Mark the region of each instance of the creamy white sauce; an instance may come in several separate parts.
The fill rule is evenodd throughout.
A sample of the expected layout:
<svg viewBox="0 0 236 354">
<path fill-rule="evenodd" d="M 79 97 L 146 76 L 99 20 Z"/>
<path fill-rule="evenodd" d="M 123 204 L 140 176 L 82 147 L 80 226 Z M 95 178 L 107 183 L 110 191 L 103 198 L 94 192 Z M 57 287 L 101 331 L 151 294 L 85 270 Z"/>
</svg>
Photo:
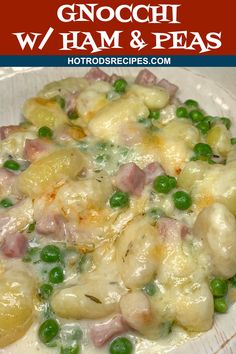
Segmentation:
<svg viewBox="0 0 236 354">
<path fill-rule="evenodd" d="M 167 353 L 173 350 L 178 346 L 186 341 L 191 338 L 184 330 L 178 327 L 174 327 L 173 332 L 166 337 L 157 341 L 152 341 L 140 338 L 135 336 L 131 334 L 129 336 L 135 344 L 135 354 L 145 354 L 152 349 L 154 354 L 162 354 Z M 18 341 L 4 349 L 0 350 L 0 354 L 33 354 L 31 353 L 49 354 L 58 353 L 58 349 L 48 348 L 39 342 L 37 334 L 38 324 L 34 323 L 29 330 L 25 336 Z M 86 337 L 86 340 L 82 340 L 82 348 L 81 353 L 92 354 L 103 354 L 108 353 L 107 348 L 95 348 L 92 344 L 87 335 L 88 329 L 94 321 L 80 321 L 79 323 L 80 327 L 84 330 L 84 337 Z"/>
<path fill-rule="evenodd" d="M 154 341 L 150 341 L 136 336 L 130 335 L 130 336 L 135 344 L 135 353 L 140 354 L 145 354 L 150 351 L 153 353 L 158 354 L 167 353 L 173 350 L 179 345 L 190 339 L 190 337 L 184 330 L 174 326 L 172 333 L 168 337 Z M 58 353 L 58 349 L 48 348 L 39 342 L 37 337 L 38 323 L 34 323 L 25 336 L 18 341 L 4 349 L 0 350 L 0 354 L 26 354 L 41 353 L 43 354 Z M 78 321 L 79 324 L 84 333 L 84 338 L 81 343 L 82 349 L 82 353 L 94 354 L 97 353 L 107 353 L 107 348 L 97 349 L 90 342 L 88 334 L 88 329 L 94 321 Z M 108 167 L 111 174 L 115 171 L 118 165 L 118 162 L 124 163 L 129 160 L 125 158 L 120 159 L 119 153 L 115 152 L 112 157 L 112 163 L 102 167 Z M 180 219 L 184 219 L 190 223 L 191 225 L 193 216 L 181 215 L 178 216 L 178 212 L 173 216 Z M 223 102 L 218 102 L 223 108 L 224 108 Z M 134 160 L 134 156 L 130 156 L 130 160 Z M 119 228 L 120 224 L 116 226 Z"/>
</svg>

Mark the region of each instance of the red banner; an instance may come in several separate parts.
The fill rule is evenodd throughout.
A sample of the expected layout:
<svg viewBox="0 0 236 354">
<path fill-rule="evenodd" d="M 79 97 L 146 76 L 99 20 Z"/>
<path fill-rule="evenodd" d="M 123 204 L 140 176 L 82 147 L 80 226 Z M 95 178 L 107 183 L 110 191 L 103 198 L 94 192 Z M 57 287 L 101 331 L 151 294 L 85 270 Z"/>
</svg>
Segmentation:
<svg viewBox="0 0 236 354">
<path fill-rule="evenodd" d="M 66 0 L 34 1 L 23 0 L 11 2 L 7 1 L 1 2 L 0 23 L 0 55 L 150 55 L 197 55 L 202 54 L 211 55 L 236 55 L 235 34 L 235 6 L 233 1 L 218 2 L 211 0 L 187 0 L 147 1 L 127 0 L 123 2 L 116 0 L 110 1 L 85 1 L 75 2 Z"/>
</svg>

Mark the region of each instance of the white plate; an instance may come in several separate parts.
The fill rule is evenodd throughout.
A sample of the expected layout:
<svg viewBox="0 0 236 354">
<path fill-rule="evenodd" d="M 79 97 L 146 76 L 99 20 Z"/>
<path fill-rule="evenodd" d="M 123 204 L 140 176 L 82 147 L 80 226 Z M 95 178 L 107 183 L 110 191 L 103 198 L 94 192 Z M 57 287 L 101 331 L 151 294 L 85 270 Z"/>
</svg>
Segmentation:
<svg viewBox="0 0 236 354">
<path fill-rule="evenodd" d="M 230 116 L 236 123 L 236 68 L 169 68 L 150 68 L 159 78 L 166 78 L 176 84 L 180 87 L 179 96 L 184 99 L 189 98 L 193 98 L 199 101 L 204 109 L 211 115 Z M 35 94 L 41 89 L 43 85 L 51 81 L 56 80 L 70 76 L 83 76 L 90 68 L 0 68 L 0 125 L 17 123 L 20 119 L 20 109 L 25 99 Z M 236 306 L 233 306 L 227 314 L 216 316 L 214 327 L 209 331 L 175 349 L 168 348 L 172 354 L 223 354 L 236 353 Z M 110 74 L 115 72 L 121 75 L 136 75 L 140 68 L 106 68 L 106 72 Z M 136 354 L 160 354 L 168 351 L 161 349 L 157 349 L 153 345 L 149 348 L 143 346 Z M 26 354 L 26 351 L 22 352 L 22 347 L 15 351 L 14 345 L 8 349 L 0 350 L 0 354 Z M 41 352 L 36 349 L 28 353 L 37 354 Z M 47 354 L 55 351 L 46 350 Z M 95 349 L 94 353 L 102 353 Z M 233 131 L 236 132 L 235 126 Z M 91 354 L 86 351 L 86 354 Z"/>
</svg>

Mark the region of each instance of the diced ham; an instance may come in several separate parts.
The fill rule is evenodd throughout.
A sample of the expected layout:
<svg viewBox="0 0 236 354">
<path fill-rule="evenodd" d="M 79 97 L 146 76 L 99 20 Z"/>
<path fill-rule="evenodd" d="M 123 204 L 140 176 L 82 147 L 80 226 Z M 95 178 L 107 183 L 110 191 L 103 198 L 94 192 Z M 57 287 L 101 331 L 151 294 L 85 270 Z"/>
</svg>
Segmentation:
<svg viewBox="0 0 236 354">
<path fill-rule="evenodd" d="M 153 317 L 149 300 L 143 292 L 139 291 L 133 291 L 122 296 L 120 302 L 120 307 L 121 313 L 124 319 L 132 329 L 139 331 L 141 333 L 145 332 L 145 328 L 146 329 L 153 324 Z"/>
<path fill-rule="evenodd" d="M 116 177 L 116 185 L 121 191 L 129 193 L 132 195 L 140 196 L 144 188 L 145 182 L 145 175 L 144 171 L 139 168 L 135 163 L 131 162 L 123 165 L 120 167 L 118 173 Z"/>
<path fill-rule="evenodd" d="M 190 231 L 188 226 L 182 222 L 174 219 L 168 218 L 163 218 L 165 217 L 158 219 L 158 229 L 161 237 L 165 240 L 170 241 L 179 241 L 180 239 L 184 239 L 185 237 Z"/>
<path fill-rule="evenodd" d="M 147 184 L 152 183 L 155 179 L 157 177 L 165 173 L 164 170 L 160 164 L 156 161 L 149 164 L 145 167 L 143 171 L 145 172 L 145 184 Z"/>
<path fill-rule="evenodd" d="M 104 345 L 115 336 L 119 335 L 123 333 L 128 330 L 128 326 L 127 325 L 123 319 L 122 315 L 118 314 L 111 319 L 105 322 L 98 324 L 94 325 L 91 329 L 90 334 L 93 344 L 97 347 L 101 347 Z"/>
<path fill-rule="evenodd" d="M 21 257 L 25 254 L 27 247 L 27 239 L 25 235 L 21 233 L 17 232 L 19 233 L 14 233 L 8 234 L 2 244 L 1 249 L 3 253 L 6 257 L 13 258 L 17 258 Z"/>
<path fill-rule="evenodd" d="M 4 140 L 5 139 L 10 135 L 14 133 L 22 130 L 22 128 L 20 126 L 16 125 L 11 125 L 7 126 L 4 126 L 0 127 L 0 140 Z"/>
<path fill-rule="evenodd" d="M 91 68 L 88 72 L 84 77 L 88 80 L 91 81 L 101 80 L 109 82 L 110 80 L 110 76 L 100 69 L 98 68 Z"/>
<path fill-rule="evenodd" d="M 165 79 L 160 80 L 157 84 L 160 87 L 166 89 L 169 93 L 172 98 L 175 95 L 178 90 L 178 86 L 175 85 L 171 83 L 167 80 Z"/>
<path fill-rule="evenodd" d="M 53 239 L 60 240 L 64 240 L 65 238 L 66 231 L 65 230 L 65 221 L 63 217 L 64 216 L 58 215 L 48 214 L 44 214 L 39 220 L 36 220 L 36 231 L 40 234 L 47 236 L 49 235 L 53 237 Z"/>
<path fill-rule="evenodd" d="M 52 144 L 41 139 L 36 139 L 30 140 L 32 139 L 26 139 L 24 149 L 24 154 L 23 152 L 24 157 L 27 161 L 32 162 L 37 159 L 41 157 L 50 151 Z"/>
<path fill-rule="evenodd" d="M 156 85 L 158 80 L 157 79 L 157 78 L 152 72 L 147 69 L 144 69 L 140 71 L 135 80 L 135 83 L 141 85 L 151 86 L 152 85 Z"/>
<path fill-rule="evenodd" d="M 110 77 L 109 82 L 112 84 L 114 84 L 115 81 L 122 78 L 123 77 L 119 76 L 118 75 L 113 73 Z"/>
</svg>

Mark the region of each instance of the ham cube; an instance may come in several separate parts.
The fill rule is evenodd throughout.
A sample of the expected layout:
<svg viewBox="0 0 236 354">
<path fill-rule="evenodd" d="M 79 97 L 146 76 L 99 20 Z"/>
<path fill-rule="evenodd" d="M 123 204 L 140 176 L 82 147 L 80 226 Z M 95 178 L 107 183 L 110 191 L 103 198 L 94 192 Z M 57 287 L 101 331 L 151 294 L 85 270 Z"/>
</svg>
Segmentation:
<svg viewBox="0 0 236 354">
<path fill-rule="evenodd" d="M 23 257 L 26 251 L 27 247 L 27 239 L 24 234 L 17 232 L 16 233 L 12 233 L 8 234 L 7 235 L 2 245 L 1 249 L 4 255 L 9 258 L 18 258 Z"/>
<path fill-rule="evenodd" d="M 126 192 L 132 195 L 139 196 L 140 196 L 144 188 L 145 184 L 145 172 L 138 167 L 135 163 L 128 163 L 121 166 L 116 177 L 116 185 L 121 191 Z"/>
<path fill-rule="evenodd" d="M 85 79 L 86 79 L 90 81 L 95 81 L 100 80 L 108 82 L 110 81 L 110 76 L 100 69 L 98 68 L 92 68 L 92 70 L 91 68 L 85 76 L 84 75 Z"/>
<path fill-rule="evenodd" d="M 188 226 L 182 222 L 174 219 L 168 218 L 163 218 L 165 217 L 158 219 L 158 229 L 161 237 L 168 242 L 168 241 L 173 242 L 175 241 L 178 242 L 182 239 L 186 238 L 185 237 L 190 231 Z"/>
<path fill-rule="evenodd" d="M 50 214 L 45 214 L 38 220 L 36 220 L 36 230 L 39 234 L 47 236 L 50 235 L 53 239 L 58 240 L 65 240 L 66 231 L 65 226 L 65 221 L 63 217 L 63 216 L 56 214 L 58 215 Z"/>
<path fill-rule="evenodd" d="M 51 147 L 52 144 L 44 141 L 41 139 L 37 139 L 29 140 L 31 139 L 26 139 L 23 153 L 24 157 L 27 161 L 32 162 L 41 157 L 50 151 Z"/>
<path fill-rule="evenodd" d="M 90 332 L 90 336 L 94 345 L 97 347 L 101 347 L 104 345 L 113 338 L 113 337 L 123 333 L 128 330 L 128 326 L 127 325 L 123 319 L 122 315 L 118 314 L 111 319 L 103 323 L 97 324 L 92 327 Z"/>
<path fill-rule="evenodd" d="M 170 95 L 170 97 L 173 97 L 176 93 L 178 90 L 178 86 L 175 85 L 171 83 L 167 80 L 165 79 L 160 80 L 157 84 L 159 87 L 163 88 L 168 91 L 168 92 Z"/>
<path fill-rule="evenodd" d="M 144 171 L 145 175 L 145 184 L 149 184 L 152 183 L 155 179 L 157 177 L 164 174 L 165 172 L 161 165 L 156 161 L 149 164 L 145 167 L 143 171 Z"/>
<path fill-rule="evenodd" d="M 16 125 L 11 125 L 7 126 L 4 126 L 0 127 L 0 140 L 4 140 L 5 139 L 10 135 L 17 132 L 22 130 L 22 128 L 20 126 Z"/>
<path fill-rule="evenodd" d="M 144 69 L 140 71 L 135 80 L 135 83 L 139 85 L 149 86 L 154 85 L 156 85 L 158 80 L 157 79 L 157 78 L 152 72 L 147 69 Z"/>
</svg>

